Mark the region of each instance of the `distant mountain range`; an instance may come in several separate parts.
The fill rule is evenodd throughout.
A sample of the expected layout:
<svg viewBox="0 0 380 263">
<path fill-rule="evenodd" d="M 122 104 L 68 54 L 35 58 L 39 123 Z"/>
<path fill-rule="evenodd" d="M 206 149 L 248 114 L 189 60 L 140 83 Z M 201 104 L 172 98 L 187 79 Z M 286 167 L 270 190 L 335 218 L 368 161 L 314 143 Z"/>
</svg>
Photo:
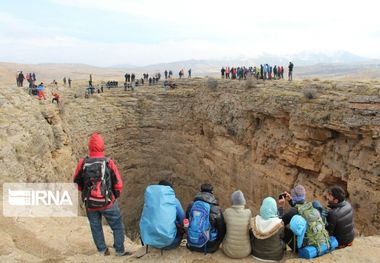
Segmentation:
<svg viewBox="0 0 380 263">
<path fill-rule="evenodd" d="M 349 67 L 358 67 L 358 64 L 379 64 L 379 60 L 372 60 L 368 58 L 359 56 L 346 51 L 339 51 L 327 53 L 317 52 L 305 52 L 307 51 L 296 54 L 279 56 L 268 54 L 263 54 L 255 58 L 228 58 L 220 59 L 198 60 L 193 59 L 191 60 L 178 61 L 167 63 L 163 63 L 137 67 L 138 66 L 126 65 L 115 65 L 116 68 L 128 71 L 145 72 L 162 72 L 165 70 L 173 70 L 175 76 L 181 68 L 187 71 L 190 67 L 194 75 L 203 76 L 211 76 L 219 73 L 221 67 L 232 66 L 253 66 L 267 63 L 271 65 L 280 65 L 287 67 L 290 60 L 294 63 L 296 68 L 302 67 L 313 68 L 310 66 L 321 64 L 333 64 L 352 65 Z"/>
<path fill-rule="evenodd" d="M 304 66 L 322 63 L 350 63 L 361 62 L 371 60 L 368 58 L 359 56 L 346 51 L 339 51 L 327 53 L 317 52 L 307 52 L 306 51 L 292 55 L 283 55 L 281 56 L 269 54 L 263 54 L 255 58 L 232 58 L 201 60 L 190 60 L 178 61 L 167 63 L 154 64 L 145 66 L 137 66 L 126 64 L 121 64 L 113 66 L 112 67 L 128 69 L 136 68 L 157 69 L 157 70 L 168 69 L 195 68 L 213 67 L 232 66 L 246 66 L 259 65 L 265 63 L 273 65 L 287 65 L 290 61 L 299 66 Z"/>
</svg>

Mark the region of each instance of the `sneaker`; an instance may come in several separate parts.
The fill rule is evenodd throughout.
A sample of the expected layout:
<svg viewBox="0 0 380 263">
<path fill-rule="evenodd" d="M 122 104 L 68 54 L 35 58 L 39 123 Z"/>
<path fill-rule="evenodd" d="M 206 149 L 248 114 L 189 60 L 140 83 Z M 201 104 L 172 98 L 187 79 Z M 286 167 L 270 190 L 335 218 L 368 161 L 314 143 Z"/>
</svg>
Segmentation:
<svg viewBox="0 0 380 263">
<path fill-rule="evenodd" d="M 137 250 L 134 254 L 135 259 L 136 258 L 140 258 L 146 255 L 147 253 L 147 251 L 146 246 L 143 246 Z"/>
<path fill-rule="evenodd" d="M 133 254 L 132 252 L 126 251 L 122 253 L 116 253 L 116 255 L 121 257 L 122 256 L 129 256 Z"/>
<path fill-rule="evenodd" d="M 181 248 L 182 247 L 186 247 L 187 245 L 187 239 L 182 239 L 180 243 Z"/>
<path fill-rule="evenodd" d="M 110 254 L 109 250 L 107 247 L 106 250 L 102 252 L 98 252 L 101 254 L 99 255 L 105 256 L 109 256 Z"/>
</svg>

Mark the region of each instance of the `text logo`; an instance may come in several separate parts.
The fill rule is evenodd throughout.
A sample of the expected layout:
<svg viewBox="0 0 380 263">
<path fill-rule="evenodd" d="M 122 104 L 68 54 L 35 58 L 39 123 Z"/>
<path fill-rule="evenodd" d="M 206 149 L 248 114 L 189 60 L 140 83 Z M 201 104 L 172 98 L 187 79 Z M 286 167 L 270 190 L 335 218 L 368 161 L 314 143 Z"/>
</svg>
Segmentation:
<svg viewBox="0 0 380 263">
<path fill-rule="evenodd" d="M 7 183 L 3 185 L 3 215 L 10 217 L 18 216 L 25 217 L 68 217 L 77 216 L 78 202 L 78 192 L 74 184 L 68 183 Z"/>
</svg>

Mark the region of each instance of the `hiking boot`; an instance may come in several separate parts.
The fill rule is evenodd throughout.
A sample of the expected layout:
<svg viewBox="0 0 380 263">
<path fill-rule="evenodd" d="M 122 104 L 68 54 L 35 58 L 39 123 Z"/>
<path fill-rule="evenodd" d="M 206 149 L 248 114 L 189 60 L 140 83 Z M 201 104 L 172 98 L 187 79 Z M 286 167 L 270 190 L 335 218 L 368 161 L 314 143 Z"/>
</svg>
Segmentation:
<svg viewBox="0 0 380 263">
<path fill-rule="evenodd" d="M 122 256 L 129 256 L 133 254 L 132 252 L 126 251 L 122 253 L 116 253 L 116 255 L 121 257 Z"/>
<path fill-rule="evenodd" d="M 102 252 L 98 252 L 101 254 L 99 255 L 105 256 L 109 256 L 110 254 L 110 252 L 108 248 L 106 248 L 106 250 Z"/>
</svg>

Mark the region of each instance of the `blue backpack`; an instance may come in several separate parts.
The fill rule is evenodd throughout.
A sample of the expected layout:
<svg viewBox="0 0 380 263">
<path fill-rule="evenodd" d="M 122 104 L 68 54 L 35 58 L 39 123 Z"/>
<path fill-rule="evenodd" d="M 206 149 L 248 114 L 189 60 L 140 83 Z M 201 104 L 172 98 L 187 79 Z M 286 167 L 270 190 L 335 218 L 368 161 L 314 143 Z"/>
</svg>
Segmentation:
<svg viewBox="0 0 380 263">
<path fill-rule="evenodd" d="M 176 199 L 174 190 L 170 186 L 158 185 L 151 185 L 147 187 L 144 196 L 144 206 L 140 222 L 140 233 L 143 243 L 159 249 L 164 248 L 172 244 L 177 234 L 176 221 Z"/>
<path fill-rule="evenodd" d="M 188 232 L 187 241 L 190 246 L 197 247 L 199 248 L 204 246 L 208 241 L 216 239 L 216 233 L 213 233 L 210 222 L 210 204 L 203 201 L 195 201 L 192 206 L 189 216 L 189 227 Z"/>
</svg>

